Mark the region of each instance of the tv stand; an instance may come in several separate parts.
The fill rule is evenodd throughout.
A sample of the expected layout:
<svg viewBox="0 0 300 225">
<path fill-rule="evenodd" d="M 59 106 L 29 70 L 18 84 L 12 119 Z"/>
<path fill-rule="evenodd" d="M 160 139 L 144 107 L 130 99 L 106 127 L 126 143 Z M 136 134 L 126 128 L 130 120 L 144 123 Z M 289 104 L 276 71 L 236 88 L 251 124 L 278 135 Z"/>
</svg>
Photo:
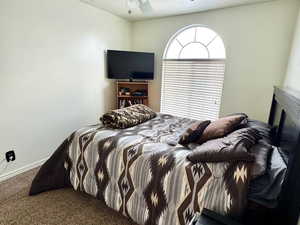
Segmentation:
<svg viewBox="0 0 300 225">
<path fill-rule="evenodd" d="M 134 81 L 131 79 L 128 81 L 116 81 L 116 86 L 117 94 L 116 92 L 117 100 L 117 109 L 126 107 L 131 105 L 138 104 L 143 104 L 148 106 L 149 104 L 148 93 L 149 95 L 148 89 L 148 85 L 149 85 L 148 81 Z"/>
</svg>

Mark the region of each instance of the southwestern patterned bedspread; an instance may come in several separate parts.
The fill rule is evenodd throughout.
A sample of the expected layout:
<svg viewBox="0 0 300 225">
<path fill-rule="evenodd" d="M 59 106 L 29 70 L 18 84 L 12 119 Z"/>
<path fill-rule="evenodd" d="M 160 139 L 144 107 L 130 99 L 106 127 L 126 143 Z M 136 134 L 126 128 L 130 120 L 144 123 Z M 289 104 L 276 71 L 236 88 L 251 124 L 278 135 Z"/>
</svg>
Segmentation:
<svg viewBox="0 0 300 225">
<path fill-rule="evenodd" d="M 116 210 L 141 225 L 188 225 L 196 212 L 201 212 L 204 207 L 226 215 L 239 216 L 246 205 L 247 193 L 249 178 L 249 170 L 252 163 L 239 161 L 216 163 L 193 163 L 187 160 L 187 155 L 192 151 L 179 145 L 174 146 L 179 137 L 195 120 L 181 118 L 163 114 L 159 114 L 155 118 L 137 126 L 121 130 L 105 128 L 101 125 L 91 126 L 77 130 L 61 145 L 50 159 L 44 164 L 34 180 L 30 192 L 30 196 L 41 192 L 71 185 L 77 191 L 84 192 L 104 201 L 106 205 Z"/>
</svg>

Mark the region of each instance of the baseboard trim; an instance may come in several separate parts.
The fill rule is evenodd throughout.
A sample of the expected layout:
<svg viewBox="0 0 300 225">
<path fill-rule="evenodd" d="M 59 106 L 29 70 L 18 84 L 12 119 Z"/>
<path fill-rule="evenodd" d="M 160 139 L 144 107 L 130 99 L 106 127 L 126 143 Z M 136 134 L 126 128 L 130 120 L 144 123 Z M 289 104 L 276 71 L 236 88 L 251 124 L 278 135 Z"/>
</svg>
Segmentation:
<svg viewBox="0 0 300 225">
<path fill-rule="evenodd" d="M 25 172 L 42 165 L 44 163 L 50 158 L 48 156 L 47 158 L 40 160 L 25 166 L 10 172 L 0 175 L 0 182 L 4 181 L 15 176 Z"/>
</svg>

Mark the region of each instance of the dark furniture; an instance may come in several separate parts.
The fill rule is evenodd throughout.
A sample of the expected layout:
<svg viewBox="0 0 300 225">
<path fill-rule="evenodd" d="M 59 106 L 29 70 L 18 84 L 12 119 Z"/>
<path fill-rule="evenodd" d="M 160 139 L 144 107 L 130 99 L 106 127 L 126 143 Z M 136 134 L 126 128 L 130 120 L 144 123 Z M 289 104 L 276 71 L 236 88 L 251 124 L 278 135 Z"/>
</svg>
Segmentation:
<svg viewBox="0 0 300 225">
<path fill-rule="evenodd" d="M 297 225 L 300 213 L 300 92 L 280 87 L 274 87 L 274 93 L 268 123 L 275 128 L 273 134 L 273 143 L 279 148 L 281 155 L 284 159 L 287 165 L 288 170 L 278 201 L 278 206 L 274 209 L 269 209 L 252 202 L 249 203 L 248 208 L 243 219 L 243 224 L 248 225 Z M 228 218 L 219 215 L 208 210 L 205 210 L 198 225 L 218 225 L 220 224 L 231 225 L 236 224 Z M 204 222 L 201 224 L 201 219 Z"/>
<path fill-rule="evenodd" d="M 300 92 L 299 92 L 285 88 L 275 87 L 269 119 L 269 124 L 277 127 L 274 140 L 276 145 L 280 147 L 281 153 L 287 164 L 288 170 L 281 192 L 278 206 L 274 212 L 272 224 L 277 225 L 281 224 L 288 225 L 296 225 L 298 221 L 300 209 Z"/>
<path fill-rule="evenodd" d="M 209 210 L 205 209 L 204 209 L 200 217 L 190 225 L 241 225 L 241 224 L 233 220 L 228 217 L 223 216 Z"/>
<path fill-rule="evenodd" d="M 278 147 L 281 155 L 287 165 L 287 172 L 278 201 L 278 206 L 274 209 L 265 208 L 254 203 L 250 203 L 243 222 L 247 225 L 297 225 L 300 211 L 300 92 L 280 87 L 274 87 L 274 93 L 268 123 L 275 128 L 273 134 L 273 144 Z"/>
</svg>

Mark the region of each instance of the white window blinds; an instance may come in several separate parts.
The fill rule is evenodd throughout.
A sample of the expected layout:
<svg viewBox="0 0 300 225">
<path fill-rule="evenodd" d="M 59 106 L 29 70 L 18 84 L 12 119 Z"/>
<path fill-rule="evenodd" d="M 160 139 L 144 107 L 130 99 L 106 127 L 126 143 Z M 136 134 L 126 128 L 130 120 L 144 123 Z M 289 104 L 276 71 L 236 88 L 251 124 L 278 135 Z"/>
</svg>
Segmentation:
<svg viewBox="0 0 300 225">
<path fill-rule="evenodd" d="M 225 64 L 224 60 L 171 60 L 165 59 L 163 62 L 163 74 L 162 87 L 161 108 L 161 112 L 183 117 L 186 117 L 201 120 L 205 120 L 207 119 L 214 120 L 218 118 L 221 101 L 224 77 Z"/>
<path fill-rule="evenodd" d="M 163 63 L 162 90 L 161 101 L 161 112 L 178 116 L 191 118 L 201 120 L 209 119 L 214 120 L 219 117 L 224 78 L 225 66 L 225 48 L 222 39 L 213 31 L 205 27 L 193 26 L 185 29 L 174 36 L 169 43 L 165 52 Z"/>
</svg>

